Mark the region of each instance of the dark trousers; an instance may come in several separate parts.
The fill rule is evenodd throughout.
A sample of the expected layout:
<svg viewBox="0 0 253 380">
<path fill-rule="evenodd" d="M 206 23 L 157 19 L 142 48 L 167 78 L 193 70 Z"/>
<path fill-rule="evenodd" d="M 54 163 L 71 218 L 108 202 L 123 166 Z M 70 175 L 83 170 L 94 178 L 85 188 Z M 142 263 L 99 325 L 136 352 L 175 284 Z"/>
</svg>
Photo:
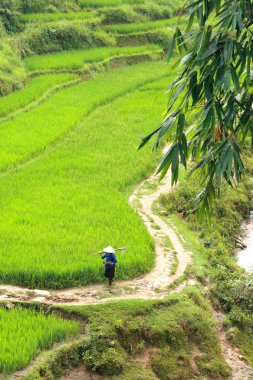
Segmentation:
<svg viewBox="0 0 253 380">
<path fill-rule="evenodd" d="M 110 267 L 112 268 L 105 268 L 105 272 L 104 275 L 107 279 L 108 277 L 109 285 L 111 285 L 115 275 L 115 267 Z"/>
</svg>

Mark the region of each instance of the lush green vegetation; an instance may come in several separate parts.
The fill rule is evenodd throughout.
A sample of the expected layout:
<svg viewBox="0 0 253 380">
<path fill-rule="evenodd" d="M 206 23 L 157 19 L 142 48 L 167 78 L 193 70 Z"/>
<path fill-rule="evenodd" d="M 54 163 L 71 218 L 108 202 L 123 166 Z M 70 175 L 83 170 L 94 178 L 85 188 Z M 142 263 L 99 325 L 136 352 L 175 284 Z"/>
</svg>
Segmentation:
<svg viewBox="0 0 253 380">
<path fill-rule="evenodd" d="M 166 301 L 122 301 L 103 305 L 66 308 L 71 312 L 76 312 L 87 321 L 87 336 L 85 341 L 83 358 L 84 362 L 89 369 L 109 378 L 125 380 L 153 380 L 157 379 L 166 380 L 187 380 L 196 376 L 207 378 L 223 379 L 229 377 L 229 371 L 222 358 L 219 344 L 217 340 L 214 321 L 207 303 L 197 288 L 189 286 L 181 294 L 169 297 Z M 138 356 L 141 357 L 144 352 L 147 362 L 147 367 L 141 366 L 141 361 L 135 360 Z"/>
<path fill-rule="evenodd" d="M 251 37 L 247 29 L 253 24 L 252 15 L 252 2 L 228 1 L 213 0 L 213 1 L 200 0 L 196 2 L 187 2 L 185 9 L 189 16 L 187 28 L 181 31 L 180 27 L 176 28 L 169 51 L 168 60 L 173 56 L 174 49 L 181 54 L 179 65 L 182 69 L 168 87 L 169 98 L 166 115 L 160 126 L 143 138 L 139 148 L 143 147 L 148 141 L 156 135 L 155 146 L 159 146 L 162 140 L 170 140 L 171 144 L 159 165 L 158 171 L 162 177 L 171 169 L 172 183 L 177 183 L 180 164 L 187 168 L 187 163 L 190 159 L 196 163 L 191 172 L 197 172 L 201 174 L 198 179 L 202 189 L 196 200 L 199 204 L 199 217 L 205 217 L 210 224 L 211 205 L 225 184 L 235 187 L 242 179 L 245 172 L 244 154 L 243 149 L 245 140 L 250 139 L 253 148 L 253 138 L 251 114 L 252 98 L 251 74 L 253 63 L 253 52 L 249 47 L 251 43 Z M 194 118 L 194 122 L 189 129 L 189 117 Z M 198 23 L 198 28 L 194 27 L 193 23 L 196 18 Z M 183 101 L 176 103 L 179 96 Z"/>
<path fill-rule="evenodd" d="M 0 17 L 6 30 L 0 27 L 0 94 L 6 94 L 13 90 L 19 90 L 0 98 L 0 139 L 1 143 L 0 156 L 1 185 L 0 189 L 1 235 L 0 258 L 0 282 L 23 285 L 28 287 L 61 288 L 99 282 L 103 279 L 103 267 L 100 258 L 92 253 L 109 244 L 114 246 L 129 245 L 128 255 L 118 255 L 117 278 L 122 279 L 137 276 L 150 270 L 154 264 L 153 242 L 139 217 L 128 203 L 128 197 L 137 183 L 151 172 L 160 152 L 154 157 L 149 148 L 138 154 L 135 149 L 140 137 L 161 121 L 166 85 L 175 78 L 173 71 L 162 62 L 132 65 L 138 61 L 160 58 L 159 45 L 166 51 L 173 37 L 174 27 L 179 22 L 183 27 L 189 17 L 176 18 L 184 1 L 177 2 L 142 0 L 3 0 L 0 9 Z M 60 376 L 64 365 L 84 364 L 91 370 L 111 380 L 185 380 L 196 377 L 222 379 L 229 377 L 229 371 L 222 358 L 211 310 L 197 286 L 191 286 L 163 301 L 129 301 L 97 306 L 65 308 L 62 312 L 68 317 L 77 316 L 87 324 L 85 340 L 58 350 L 27 379 L 51 379 Z M 243 354 L 253 363 L 252 279 L 238 268 L 233 257 L 234 241 L 230 238 L 238 233 L 241 221 L 250 209 L 252 184 L 247 178 L 236 194 L 226 188 L 220 201 L 214 204 L 212 225 L 199 225 L 193 200 L 197 195 L 196 179 L 182 178 L 176 191 L 161 199 L 162 207 L 187 239 L 186 247 L 193 251 L 193 263 L 189 269 L 204 285 L 207 275 L 210 279 L 210 296 L 214 302 L 219 301 L 227 316 L 228 337 L 240 346 Z M 0 310 L 0 372 L 9 373 L 26 365 L 42 350 L 51 347 L 53 343 L 78 333 L 78 323 L 71 323 L 27 309 Z M 195 40 L 197 55 L 209 44 Z M 45 74 L 49 71 L 78 71 L 80 76 L 73 74 Z M 176 106 L 180 105 L 180 90 L 175 97 Z M 141 365 L 142 357 L 147 357 L 147 367 Z M 131 63 L 132 67 L 118 68 L 127 63 Z M 223 56 L 228 59 L 229 46 Z M 195 33 L 202 37 L 202 28 Z M 195 28 L 192 17 L 189 26 Z M 44 76 L 33 77 L 44 71 Z M 249 171 L 253 167 L 249 159 Z M 184 47 L 178 44 L 179 52 Z M 32 79 L 26 80 L 28 73 Z M 194 96 L 194 86 L 190 86 Z"/>
<path fill-rule="evenodd" d="M 227 313 L 228 323 L 228 327 L 232 325 L 236 326 L 240 329 L 231 332 L 234 340 L 238 339 L 243 351 L 250 361 L 253 362 L 252 349 L 252 341 L 250 337 L 253 333 L 252 296 L 253 285 L 251 276 L 244 273 L 238 266 L 234 257 L 235 247 L 235 241 L 234 237 L 239 234 L 242 220 L 248 217 L 250 209 L 252 209 L 252 181 L 250 177 L 246 177 L 241 185 L 236 192 L 232 189 L 227 187 L 224 189 L 220 198 L 213 203 L 213 214 L 211 227 L 206 223 L 199 223 L 197 217 L 197 209 L 194 200 L 199 190 L 196 178 L 184 178 L 180 179 L 180 184 L 173 192 L 161 198 L 161 203 L 163 207 L 167 212 L 169 216 L 187 239 L 188 248 L 194 253 L 194 260 L 193 271 L 203 283 L 208 275 L 211 280 L 211 292 L 214 299 L 218 299 L 223 310 Z M 248 170 L 251 176 L 253 166 L 252 159 L 247 159 Z"/>
<path fill-rule="evenodd" d="M 141 23 L 125 24 L 116 24 L 105 26 L 104 29 L 110 32 L 114 33 L 123 34 L 127 34 L 139 32 L 149 31 L 159 29 L 163 29 L 172 25 L 176 25 L 178 21 L 178 20 L 174 19 L 168 19 Z M 183 20 L 180 22 L 182 23 L 185 21 Z M 169 28 L 168 31 L 169 33 Z"/>
<path fill-rule="evenodd" d="M 0 20 L 0 59 L 1 63 L 0 68 L 0 96 L 8 93 L 13 90 L 21 88 L 25 80 L 25 73 L 24 69 L 21 64 L 20 58 L 20 54 L 15 43 L 10 41 L 10 39 L 8 38 Z"/>
<path fill-rule="evenodd" d="M 6 96 L 0 98 L 0 117 L 5 116 L 25 106 L 38 99 L 47 92 L 51 88 L 61 84 L 71 82 L 79 77 L 74 74 L 52 74 L 33 78 L 29 80 L 27 84 L 22 90 L 16 91 Z"/>
<path fill-rule="evenodd" d="M 155 45 L 147 45 L 149 46 L 126 47 L 113 47 L 97 48 L 85 50 L 73 50 L 66 52 L 66 51 L 53 54 L 46 54 L 42 56 L 33 56 L 29 57 L 24 60 L 28 69 L 31 71 L 42 71 L 51 70 L 68 69 L 75 70 L 83 68 L 85 64 L 97 62 L 104 60 L 107 58 L 123 55 L 130 55 L 143 53 L 148 52 L 157 51 L 160 49 Z"/>
<path fill-rule="evenodd" d="M 1 342 L 0 349 L 0 373 L 9 373 L 23 368 L 42 350 L 50 348 L 54 342 L 58 342 L 64 340 L 69 336 L 77 334 L 79 330 L 79 326 L 77 322 L 72 322 L 58 318 L 51 315 L 46 316 L 33 310 L 18 308 L 7 310 L 0 306 L 0 338 Z"/>
<path fill-rule="evenodd" d="M 137 154 L 135 147 L 140 134 L 147 129 L 151 119 L 159 121 L 162 110 L 157 99 L 163 95 L 160 90 L 145 93 L 144 91 L 134 93 L 119 99 L 105 107 L 100 107 L 89 117 L 83 119 L 82 124 L 56 148 L 46 150 L 41 159 L 33 161 L 17 172 L 2 176 L 1 197 L 0 207 L 2 215 L 2 241 L 0 257 L 1 266 L 0 275 L 1 281 L 41 287 L 63 287 L 87 283 L 101 280 L 102 267 L 99 258 L 92 254 L 98 247 L 110 244 L 117 246 L 124 244 L 132 246 L 127 256 L 121 256 L 118 271 L 118 279 L 137 275 L 150 269 L 153 265 L 152 242 L 145 228 L 134 211 L 128 205 L 127 196 L 130 190 L 152 167 L 152 152 L 148 150 L 138 157 L 139 164 L 137 168 L 135 162 Z M 135 90 L 143 84 L 165 75 L 167 69 L 164 63 L 148 63 L 121 69 L 57 93 L 46 103 L 34 110 L 14 120 L 4 124 L 0 131 L 2 145 L 1 160 L 2 168 L 8 164 L 18 165 L 19 162 L 26 161 L 53 141 L 77 125 L 83 117 L 100 105 L 104 104 Z M 142 115 L 138 114 L 140 103 L 143 108 Z M 122 150 L 122 141 L 126 146 Z M 15 259 L 15 266 L 11 265 Z M 100 90 L 103 85 L 103 94 Z"/>
<path fill-rule="evenodd" d="M 79 9 L 77 0 L 15 0 L 16 1 L 13 1 L 15 7 L 22 13 L 32 13 L 37 12 L 35 13 L 42 12 L 48 13 L 61 12 L 67 12 L 76 11 Z"/>
<path fill-rule="evenodd" d="M 193 378 L 223 379 L 229 377 L 229 370 L 222 357 L 219 342 L 216 335 L 216 327 L 208 303 L 204 298 L 199 288 L 191 286 L 184 289 L 181 294 L 171 296 L 163 301 L 130 300 L 97 305 L 65 307 L 66 308 L 51 308 L 52 313 L 64 313 L 65 318 L 84 320 L 86 326 L 84 338 L 78 342 L 67 344 L 58 349 L 54 350 L 29 373 L 21 380 L 54 379 L 62 377 L 65 366 L 76 367 L 84 363 L 91 372 L 100 374 L 106 380 L 186 380 Z"/>
<path fill-rule="evenodd" d="M 0 137 L 2 146 L 0 153 L 0 169 L 5 170 L 6 168 L 15 166 L 27 160 L 43 149 L 65 133 L 73 128 L 85 116 L 96 108 L 136 88 L 147 81 L 156 79 L 165 74 L 166 70 L 165 63 L 155 63 L 145 64 L 142 66 L 134 66 L 111 73 L 98 75 L 94 80 L 87 81 L 58 92 L 49 98 L 48 101 L 27 113 L 21 115 L 13 120 L 6 121 L 0 125 Z M 102 86 L 104 87 L 103 93 L 99 92 Z M 156 72 L 152 70 L 156 66 Z"/>
<path fill-rule="evenodd" d="M 82 8 L 99 8 L 108 7 L 119 6 L 123 3 L 128 4 L 141 4 L 145 2 L 145 0 L 101 0 L 79 0 L 79 6 Z"/>
<path fill-rule="evenodd" d="M 62 20 L 66 20 L 85 19 L 89 19 L 94 18 L 94 14 L 91 12 L 74 12 L 72 13 L 41 13 L 23 14 L 20 16 L 18 21 L 22 24 L 24 23 L 25 24 L 31 22 L 52 22 Z"/>
<path fill-rule="evenodd" d="M 27 54 L 31 54 L 31 52 L 39 54 L 54 52 L 63 50 L 82 49 L 104 46 L 110 46 L 115 44 L 115 40 L 107 33 L 101 30 L 93 30 L 85 21 L 76 19 L 78 20 L 67 21 L 63 20 L 52 22 L 36 24 L 29 24 L 23 33 L 18 36 L 19 44 L 23 47 L 23 51 Z"/>
</svg>

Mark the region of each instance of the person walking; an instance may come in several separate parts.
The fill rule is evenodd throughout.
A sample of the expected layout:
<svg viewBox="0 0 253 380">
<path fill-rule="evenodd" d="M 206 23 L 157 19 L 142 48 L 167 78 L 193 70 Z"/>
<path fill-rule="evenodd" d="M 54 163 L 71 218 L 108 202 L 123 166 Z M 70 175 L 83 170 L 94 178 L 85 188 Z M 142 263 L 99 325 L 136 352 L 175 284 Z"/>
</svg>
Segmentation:
<svg viewBox="0 0 253 380">
<path fill-rule="evenodd" d="M 116 251 L 110 246 L 108 246 L 103 250 L 101 254 L 102 254 L 101 258 L 106 260 L 104 261 L 105 269 L 104 275 L 107 279 L 108 277 L 109 286 L 111 286 L 114 279 L 115 273 L 115 267 L 117 263 L 117 258 L 115 254 Z"/>
</svg>

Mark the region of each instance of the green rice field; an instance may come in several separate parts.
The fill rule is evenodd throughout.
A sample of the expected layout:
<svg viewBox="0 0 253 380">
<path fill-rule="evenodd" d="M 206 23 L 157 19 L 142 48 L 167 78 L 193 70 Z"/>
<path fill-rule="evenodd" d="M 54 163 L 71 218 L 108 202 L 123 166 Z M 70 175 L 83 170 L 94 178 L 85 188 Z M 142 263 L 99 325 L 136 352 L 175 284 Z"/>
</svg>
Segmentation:
<svg viewBox="0 0 253 380">
<path fill-rule="evenodd" d="M 90 319 L 81 310 L 66 308 L 67 304 L 87 302 L 85 285 L 106 283 L 103 263 L 99 255 L 93 255 L 108 245 L 115 247 L 129 246 L 126 252 L 117 254 L 116 280 L 132 279 L 151 271 L 155 263 L 155 249 L 154 242 L 143 221 L 129 201 L 129 197 L 137 186 L 155 171 L 162 150 L 153 152 L 150 145 L 140 151 L 136 149 L 142 137 L 162 123 L 168 98 L 165 90 L 175 75 L 174 65 L 169 67 L 164 57 L 177 23 L 186 24 L 187 18 L 184 14 L 179 18 L 183 1 L 151 0 L 78 0 L 74 1 L 26 0 L 11 2 L 11 6 L 18 4 L 18 12 L 0 12 L 0 33 L 6 45 L 5 56 L 12 52 L 10 59 L 13 71 L 7 65 L 2 71 L 6 77 L 0 76 L 0 93 L 9 95 L 0 96 L 0 267 L 1 302 L 0 313 L 0 380 L 22 379 L 26 380 L 67 378 L 69 373 L 63 374 L 65 367 L 79 365 L 106 378 L 120 378 L 121 352 L 116 351 L 119 346 L 116 338 L 122 322 L 117 316 L 117 325 L 91 327 Z M 91 291 L 95 303 L 111 294 L 126 296 L 128 287 L 123 284 L 122 292 L 116 288 L 99 287 L 99 292 Z M 107 354 L 119 356 L 117 372 L 109 374 L 107 366 Z M 138 349 L 146 348 L 141 339 L 136 346 L 136 351 L 125 355 L 132 367 Z M 47 293 L 38 290 L 75 288 L 65 291 Z M 9 85 L 9 71 L 14 77 Z M 96 360 L 97 367 L 87 365 Z M 133 367 L 128 378 L 132 379 Z M 22 369 L 22 375 L 14 373 Z M 97 370 L 104 366 L 105 372 Z M 151 375 L 157 376 L 152 368 Z M 114 338 L 109 334 L 112 329 Z"/>
<path fill-rule="evenodd" d="M 141 64 L 119 69 L 109 73 L 98 75 L 95 79 L 58 92 L 41 106 L 18 118 L 1 125 L 0 132 L 1 149 L 0 154 L 0 163 L 3 173 L 1 179 L 2 185 L 0 189 L 1 232 L 0 263 L 0 281 L 35 287 L 58 288 L 101 281 L 101 261 L 92 253 L 109 244 L 116 246 L 127 245 L 131 247 L 126 255 L 121 255 L 117 278 L 128 278 L 150 270 L 153 264 L 153 243 L 140 219 L 128 204 L 128 196 L 135 185 L 150 172 L 156 160 L 149 148 L 139 154 L 135 149 L 142 135 L 150 129 L 150 124 L 155 125 L 160 122 L 163 109 L 163 92 L 160 88 L 161 78 L 166 75 L 167 65 L 162 61 Z M 145 90 L 145 86 L 157 80 L 159 89 Z M 17 171 L 5 171 L 9 165 L 17 166 Z"/>
<path fill-rule="evenodd" d="M 154 61 L 160 58 L 159 45 L 138 43 L 134 46 L 116 46 L 64 51 L 50 54 L 32 55 L 23 59 L 22 64 L 30 78 L 23 89 L 0 98 L 0 210 L 2 217 L 0 221 L 0 283 L 14 284 L 34 288 L 61 288 L 84 285 L 103 281 L 103 269 L 100 258 L 92 254 L 107 245 L 118 246 L 126 245 L 130 247 L 127 254 L 119 257 L 120 264 L 117 270 L 117 279 L 126 279 L 148 272 L 154 265 L 154 244 L 140 218 L 128 203 L 128 197 L 141 180 L 147 177 L 155 167 L 160 151 L 155 154 L 149 148 L 137 153 L 136 148 L 142 136 L 161 122 L 166 104 L 164 92 L 170 76 L 166 61 Z M 172 19 L 136 24 L 120 24 L 103 27 L 109 34 L 127 34 L 140 31 L 159 30 L 176 22 Z M 91 9 L 98 9 L 104 6 L 118 6 L 117 0 L 84 0 L 79 3 L 87 12 L 66 13 L 66 34 L 69 33 L 69 21 L 82 15 L 87 16 Z M 23 14 L 23 21 L 35 20 L 43 22 L 63 19 L 65 14 L 57 13 Z M 109 61 L 113 57 L 129 57 L 124 61 L 112 61 L 109 67 L 98 63 Z M 81 69 L 90 70 L 91 75 L 83 76 Z M 41 41 L 48 43 L 46 33 Z M 125 0 L 128 4 L 136 5 L 130 0 Z"/>
<path fill-rule="evenodd" d="M 19 109 L 28 105 L 32 102 L 37 100 L 53 87 L 67 83 L 71 82 L 78 78 L 75 74 L 53 74 L 32 78 L 27 84 L 24 89 L 14 92 L 4 97 L 0 97 L 0 117 L 3 117 Z"/>
<path fill-rule="evenodd" d="M 104 27 L 105 30 L 112 33 L 123 34 L 129 34 L 139 32 L 151 31 L 156 30 L 165 29 L 163 28 L 174 26 L 178 24 L 184 24 L 188 23 L 187 18 L 181 18 L 179 21 L 178 18 L 173 18 L 169 19 L 155 21 L 152 21 L 140 23 L 124 24 L 118 24 L 108 25 Z"/>
<path fill-rule="evenodd" d="M 24 14 L 19 17 L 19 22 L 23 23 L 36 22 L 50 22 L 62 20 L 71 20 L 82 19 L 86 20 L 89 19 L 94 18 L 94 14 L 91 12 L 73 12 L 69 13 L 40 13 Z"/>
<path fill-rule="evenodd" d="M 101 105 L 110 102 L 119 96 L 126 94 L 147 81 L 156 79 L 156 78 L 165 74 L 166 67 L 164 63 L 152 63 L 143 65 L 144 69 L 140 72 L 142 66 L 134 66 L 108 73 L 99 75 L 93 80 L 84 82 L 58 92 L 49 98 L 48 101 L 27 113 L 21 115 L 13 120 L 6 121 L 0 125 L 0 172 L 25 162 L 38 153 L 43 151 L 49 145 L 54 143 L 56 139 L 62 138 L 64 134 L 74 128 L 83 117 L 87 115 Z M 131 78 L 127 77 L 131 74 Z"/>
<path fill-rule="evenodd" d="M 0 308 L 0 372 L 7 374 L 23 368 L 41 351 L 52 347 L 53 343 L 62 341 L 68 337 L 76 335 L 79 331 L 79 327 L 78 323 L 61 319 L 51 315 L 45 316 L 44 314 L 36 312 L 35 310 L 23 309 L 21 307 L 9 310 Z"/>
<path fill-rule="evenodd" d="M 85 8 L 95 8 L 112 7 L 118 6 L 124 4 L 142 4 L 146 1 L 144 0 L 100 0 L 79 0 L 79 6 L 84 9 Z"/>
<path fill-rule="evenodd" d="M 55 70 L 66 69 L 75 70 L 83 68 L 87 64 L 102 61 L 108 58 L 117 56 L 126 55 L 141 54 L 141 53 L 158 51 L 161 49 L 156 45 L 143 45 L 145 46 L 121 47 L 112 47 L 94 48 L 86 50 L 75 50 L 60 52 L 52 54 L 46 54 L 42 56 L 36 55 L 26 58 L 24 61 L 29 71 L 40 71 Z"/>
</svg>

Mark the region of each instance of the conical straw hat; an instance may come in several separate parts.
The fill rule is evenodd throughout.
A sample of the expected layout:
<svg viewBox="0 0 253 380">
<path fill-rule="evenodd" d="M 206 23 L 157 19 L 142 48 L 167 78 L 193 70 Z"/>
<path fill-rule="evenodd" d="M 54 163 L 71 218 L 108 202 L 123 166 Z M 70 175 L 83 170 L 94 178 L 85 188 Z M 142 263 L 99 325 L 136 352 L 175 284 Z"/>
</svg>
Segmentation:
<svg viewBox="0 0 253 380">
<path fill-rule="evenodd" d="M 109 246 L 103 249 L 105 250 L 102 250 L 106 253 L 115 253 L 115 250 L 110 246 Z"/>
</svg>

